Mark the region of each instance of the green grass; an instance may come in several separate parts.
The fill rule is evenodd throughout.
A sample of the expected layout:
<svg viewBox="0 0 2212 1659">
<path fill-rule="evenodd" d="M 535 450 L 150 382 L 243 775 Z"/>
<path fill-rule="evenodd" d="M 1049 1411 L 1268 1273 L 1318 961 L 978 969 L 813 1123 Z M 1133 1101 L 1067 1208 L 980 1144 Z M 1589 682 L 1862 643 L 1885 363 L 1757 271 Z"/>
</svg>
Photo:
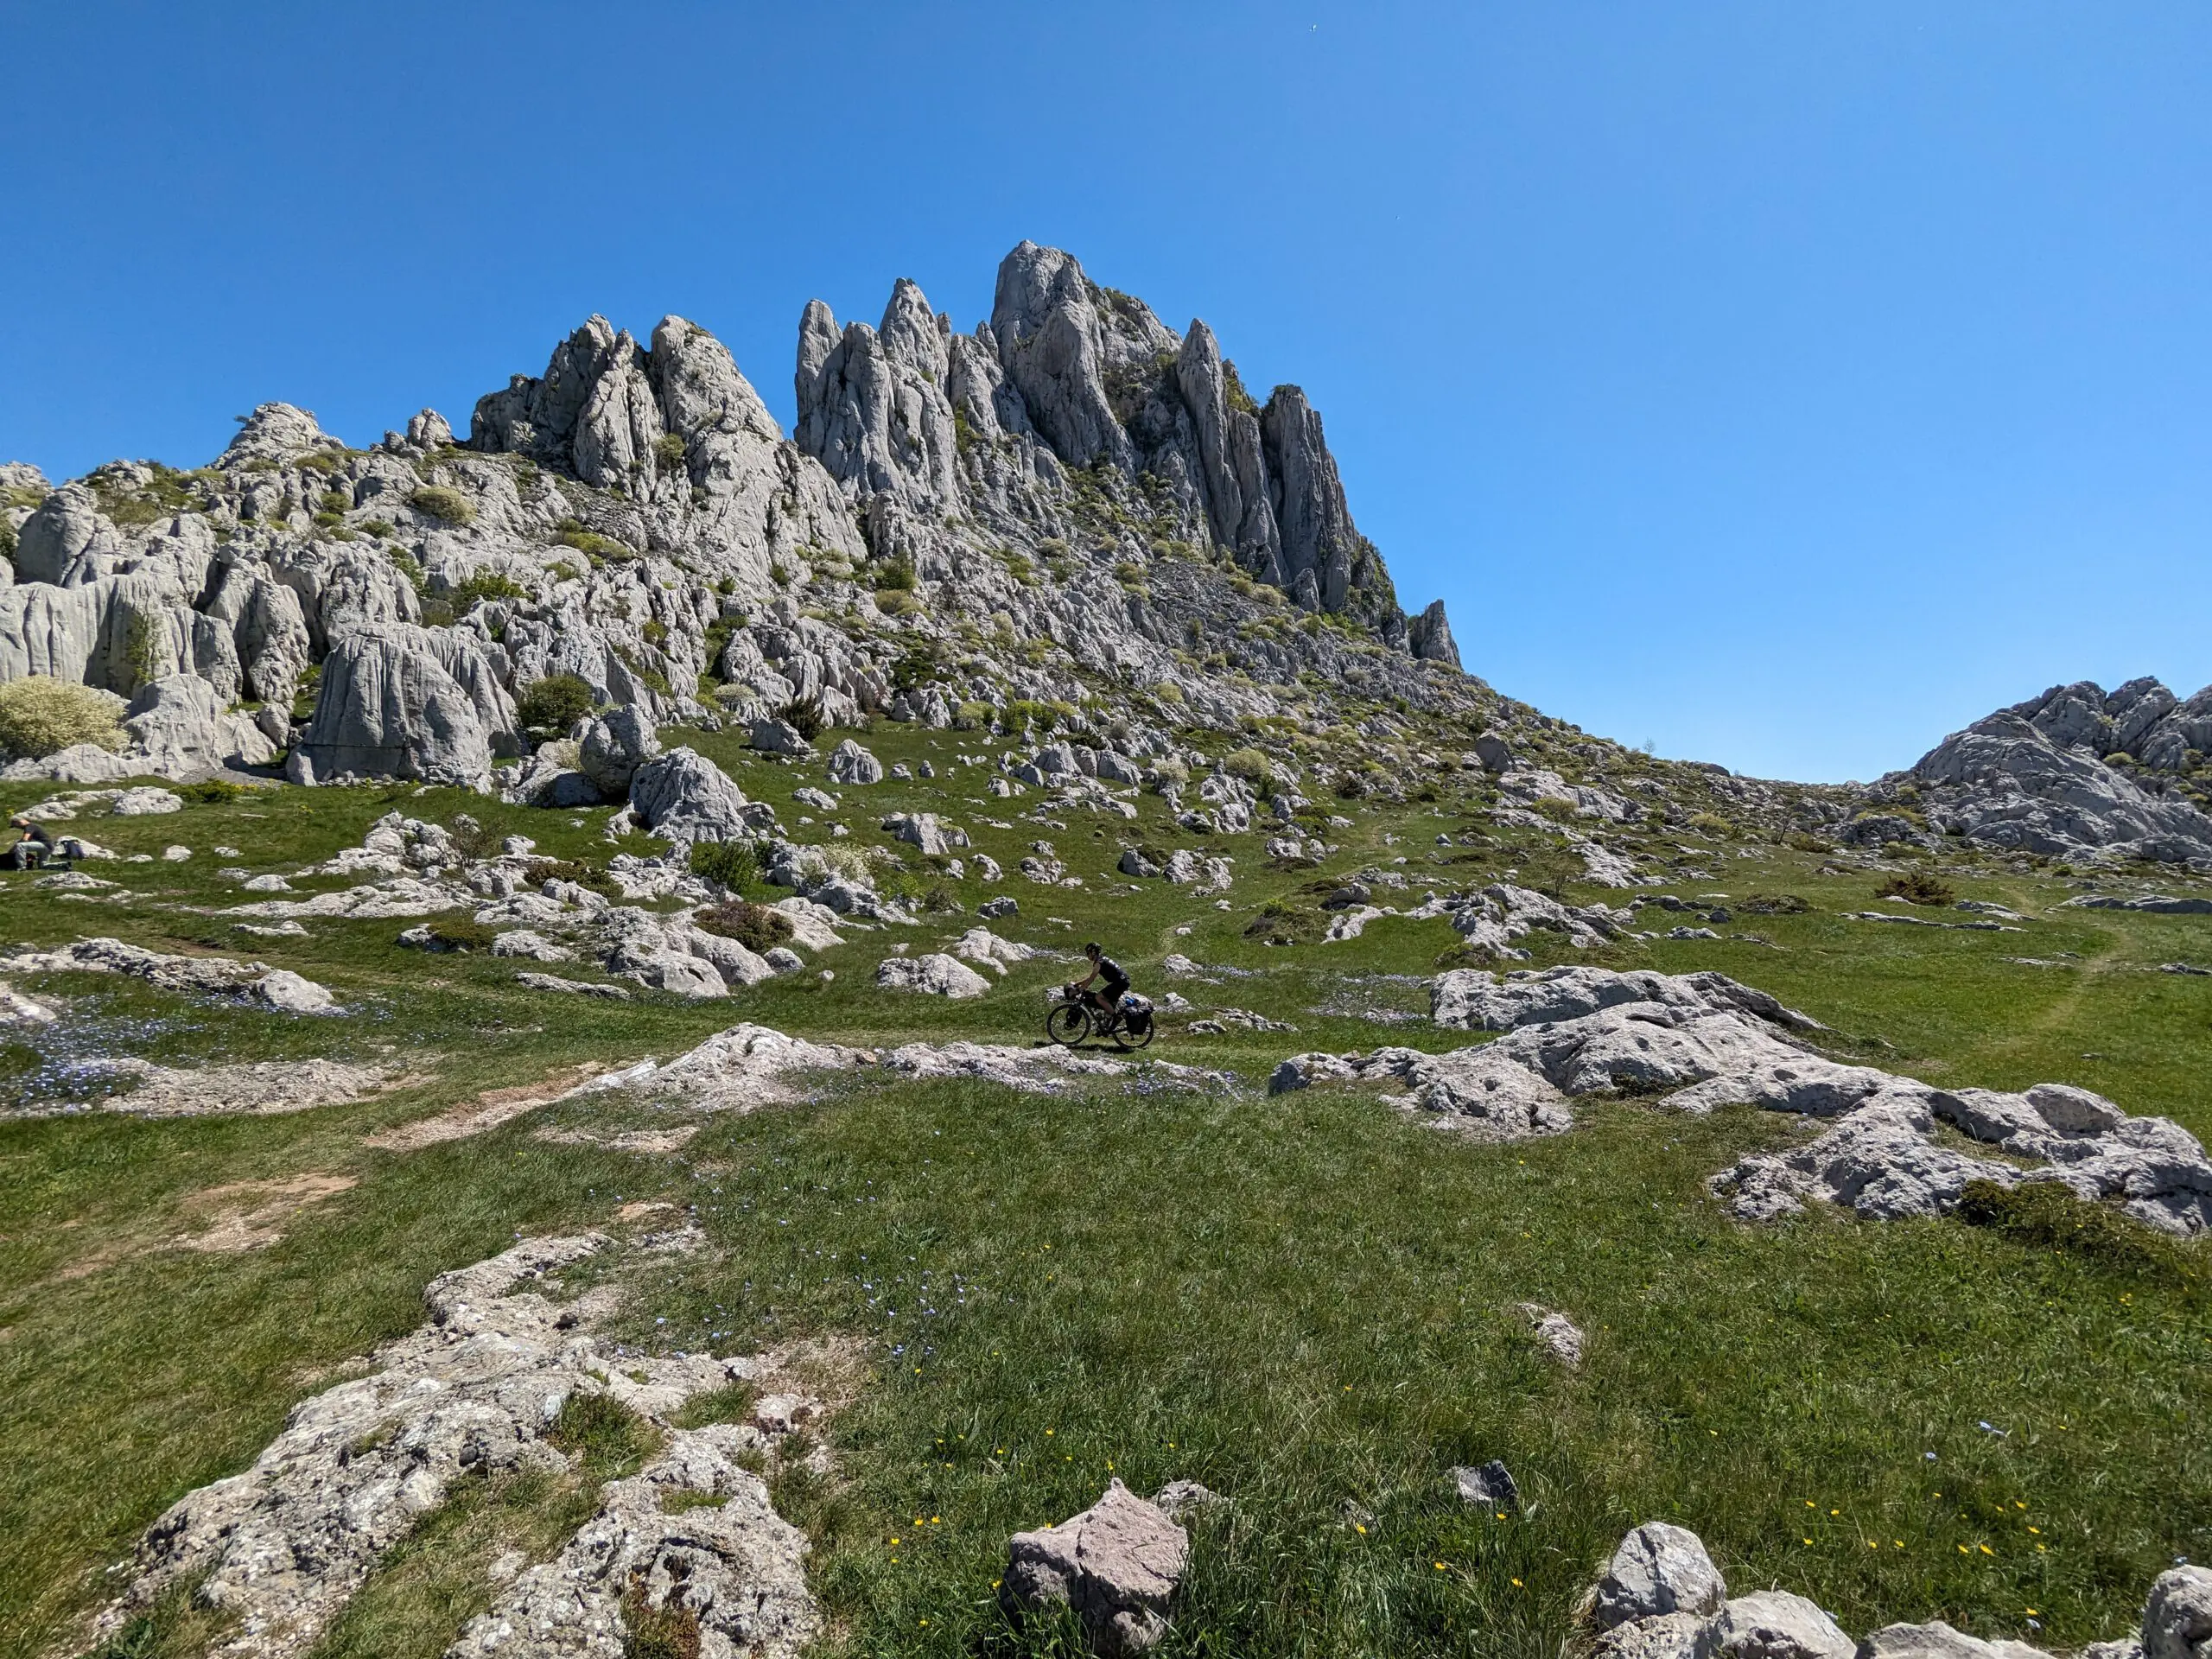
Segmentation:
<svg viewBox="0 0 2212 1659">
<path fill-rule="evenodd" d="M 821 773 L 751 757 L 735 734 L 690 739 L 785 817 L 840 817 L 868 847 L 892 810 L 939 810 L 1010 871 L 1042 836 L 1088 885 L 1004 884 L 1022 908 L 994 930 L 1055 950 L 963 1005 L 876 992 L 871 971 L 892 938 L 949 939 L 989 890 L 901 849 L 908 880 L 947 887 L 967 912 L 852 938 L 819 966 L 715 1003 L 556 1000 L 518 989 L 511 962 L 399 950 L 404 921 L 309 923 L 307 939 L 255 940 L 230 930 L 218 842 L 257 870 L 327 858 L 387 810 L 536 836 L 547 859 L 604 861 L 603 814 L 537 813 L 444 790 L 284 790 L 70 826 L 125 853 L 193 845 L 188 863 L 89 866 L 134 890 L 126 904 L 78 904 L 4 877 L 10 938 L 49 945 L 84 933 L 258 957 L 326 982 L 358 1012 L 341 1021 L 288 1020 L 82 974 L 22 982 L 70 1001 L 60 1031 L 0 1045 L 0 1083 L 41 1092 L 74 1054 L 123 1052 L 175 1064 L 318 1054 L 404 1066 L 410 1082 L 359 1104 L 273 1118 L 142 1122 L 106 1113 L 0 1125 L 0 1649 L 66 1649 L 145 1524 L 183 1492 L 249 1464 L 294 1403 L 419 1319 L 423 1283 L 528 1234 L 605 1224 L 625 1199 L 693 1205 L 713 1248 L 652 1271 L 627 1315 L 634 1338 L 733 1353 L 816 1333 L 861 1338 L 874 1375 L 828 1427 L 839 1475 L 777 1474 L 779 1504 L 811 1533 L 831 1654 L 1033 1654 L 1056 1638 L 1006 1626 L 992 1593 L 1008 1532 L 1073 1513 L 1117 1473 L 1139 1491 L 1189 1476 L 1234 1500 L 1203 1520 L 1170 1653 L 1552 1655 L 1595 1567 L 1627 1525 L 1671 1517 L 1699 1530 L 1739 1590 L 1776 1585 L 1816 1597 L 1852 1630 L 1941 1616 L 1967 1630 L 2063 1646 L 2122 1631 L 2171 1557 L 2209 1553 L 2212 1389 L 2201 1249 L 2166 1247 L 2109 1219 L 2007 1211 L 1967 1222 L 1738 1227 L 1703 1194 L 1706 1175 L 1799 1130 L 1751 1111 L 1688 1122 L 1629 1102 L 1589 1105 L 1575 1134 L 1513 1148 L 1471 1147 L 1337 1090 L 1266 1099 L 1258 1084 L 1287 1052 L 1469 1039 L 1349 1010 L 1422 1008 L 1416 976 L 1457 940 L 1443 924 L 1381 920 L 1357 942 L 1270 947 L 1244 934 L 1264 905 L 1312 913 L 1311 884 L 1376 861 L 1424 884 L 1522 877 L 1593 899 L 1536 833 L 1493 830 L 1452 773 L 1433 804 L 1327 803 L 1356 823 L 1321 870 L 1271 871 L 1255 836 L 1190 836 L 1148 796 L 1134 825 L 1080 816 L 1040 829 L 948 760 L 983 737 L 889 729 L 864 739 L 885 760 L 934 759 L 939 778 L 848 790 L 836 815 L 792 806 L 789 791 Z M 2173 958 L 2212 964 L 2212 919 L 2051 909 L 2070 887 L 1967 858 L 1941 865 L 1958 893 L 2043 916 L 2019 933 L 1949 932 L 1841 920 L 1875 904 L 1882 874 L 1820 874 L 1821 855 L 1752 842 L 1717 847 L 1671 892 L 1799 894 L 1811 907 L 1722 925 L 1766 938 L 1622 945 L 1588 960 L 1734 974 L 1828 1022 L 1837 1053 L 1960 1086 L 2073 1081 L 2211 1133 L 2212 982 L 2155 972 Z M 490 1134 L 404 1154 L 365 1147 L 365 1135 L 568 1066 L 673 1054 L 741 1019 L 851 1044 L 1035 1037 L 1043 995 L 1086 937 L 1103 938 L 1144 988 L 1287 1020 L 1296 1035 L 1166 1033 L 1147 1055 L 1233 1072 L 1225 1091 L 1105 1085 L 1058 1097 L 842 1079 L 775 1111 L 709 1121 L 680 1155 L 649 1158 L 533 1139 L 535 1128 L 671 1121 L 611 1096 L 544 1109 Z M 483 1568 L 504 1548 L 546 1559 L 638 1440 L 573 1478 L 467 1484 L 387 1562 L 325 1641 L 325 1654 L 435 1655 L 492 1593 Z M 261 1252 L 213 1256 L 166 1249 L 207 1187 L 313 1170 L 355 1177 Z M 1109 874 L 1124 841 L 1235 855 L 1230 909 Z M 1513 1467 L 1529 1508 L 1507 1522 L 1459 1512 L 1443 1471 L 1496 1455 Z M 1529 1341 L 1519 1300 L 1567 1308 L 1592 1338 L 1581 1371 L 1560 1372 Z M 197 1652 L 207 1622 L 180 1601 L 145 1630 L 146 1653 Z M 1161 978 L 1169 951 L 1250 972 L 1211 986 Z M 1476 827 L 1497 846 L 1433 845 Z M 9 811 L 47 791 L 6 785 Z"/>
</svg>

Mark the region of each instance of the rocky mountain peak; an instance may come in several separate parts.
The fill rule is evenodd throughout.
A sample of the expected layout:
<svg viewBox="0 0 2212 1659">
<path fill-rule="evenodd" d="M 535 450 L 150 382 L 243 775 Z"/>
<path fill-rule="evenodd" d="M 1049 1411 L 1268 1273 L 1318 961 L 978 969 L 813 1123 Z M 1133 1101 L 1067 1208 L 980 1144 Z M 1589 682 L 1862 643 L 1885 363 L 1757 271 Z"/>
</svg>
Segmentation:
<svg viewBox="0 0 2212 1659">
<path fill-rule="evenodd" d="M 260 404 L 247 416 L 216 464 L 224 467 L 239 466 L 254 461 L 286 463 L 308 453 L 342 447 L 340 440 L 324 433 L 312 413 L 278 401 Z"/>
</svg>

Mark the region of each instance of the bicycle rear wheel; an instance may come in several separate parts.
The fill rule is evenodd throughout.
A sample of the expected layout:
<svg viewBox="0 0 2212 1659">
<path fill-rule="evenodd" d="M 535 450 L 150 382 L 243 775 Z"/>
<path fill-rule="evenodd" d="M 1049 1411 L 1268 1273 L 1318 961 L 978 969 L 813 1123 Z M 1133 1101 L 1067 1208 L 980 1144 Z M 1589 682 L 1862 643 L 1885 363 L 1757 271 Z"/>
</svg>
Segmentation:
<svg viewBox="0 0 2212 1659">
<path fill-rule="evenodd" d="M 1147 1019 L 1141 1030 L 1132 1029 L 1125 1020 L 1122 1028 L 1114 1033 L 1116 1043 L 1124 1050 L 1140 1050 L 1148 1046 L 1155 1035 L 1158 1023 L 1156 1019 Z"/>
<path fill-rule="evenodd" d="M 1090 1033 L 1090 1016 L 1088 1009 L 1081 1003 L 1065 1002 L 1055 1006 L 1048 1014 L 1046 1029 L 1048 1036 L 1052 1041 L 1071 1047 L 1080 1045 Z"/>
</svg>

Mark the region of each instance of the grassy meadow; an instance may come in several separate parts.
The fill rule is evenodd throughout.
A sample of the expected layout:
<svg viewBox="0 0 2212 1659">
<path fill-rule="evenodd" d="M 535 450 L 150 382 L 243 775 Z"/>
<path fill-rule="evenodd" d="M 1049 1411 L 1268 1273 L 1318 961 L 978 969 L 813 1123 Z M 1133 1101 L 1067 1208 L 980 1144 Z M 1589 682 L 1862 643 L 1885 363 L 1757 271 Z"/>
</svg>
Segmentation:
<svg viewBox="0 0 2212 1659">
<path fill-rule="evenodd" d="M 2212 1556 L 2212 1312 L 2202 1252 L 2120 1228 L 2095 1251 L 1960 1221 L 1865 1225 L 1835 1215 L 1745 1229 L 1705 1195 L 1708 1174 L 1802 1128 L 1746 1109 L 1690 1121 L 1630 1101 L 1582 1103 L 1574 1133 L 1515 1147 L 1469 1145 L 1359 1093 L 1323 1088 L 1269 1099 L 1265 1077 L 1289 1052 L 1469 1042 L 1426 1024 L 1421 979 L 1457 940 L 1443 922 L 1376 921 L 1358 940 L 1268 946 L 1246 932 L 1274 905 L 1275 931 L 1312 937 L 1317 881 L 1370 865 L 1405 873 L 1411 890 L 1520 876 L 1590 901 L 1542 832 L 1497 830 L 1457 772 L 1405 804 L 1332 803 L 1354 823 L 1321 870 L 1271 868 L 1255 836 L 1190 836 L 1147 795 L 1136 825 L 1074 811 L 1042 828 L 950 760 L 982 739 L 883 727 L 866 741 L 885 760 L 933 759 L 941 776 L 838 791 L 857 844 L 893 809 L 938 810 L 1007 868 L 995 889 L 909 859 L 911 883 L 957 904 L 910 927 L 855 932 L 803 973 L 703 1004 L 642 992 L 623 1004 L 524 991 L 512 962 L 397 948 L 404 921 L 308 920 L 305 938 L 252 939 L 220 912 L 250 899 L 217 866 L 287 871 L 332 855 L 389 810 L 535 836 L 546 857 L 605 858 L 605 815 L 509 808 L 454 791 L 271 789 L 150 818 L 86 817 L 67 826 L 125 855 L 189 844 L 189 861 L 86 865 L 126 893 L 87 900 L 0 875 L 7 940 L 48 948 L 82 935 L 260 958 L 327 984 L 353 1012 L 333 1020 L 250 1012 L 100 975 L 26 976 L 16 988 L 67 1005 L 57 1025 L 0 1041 L 0 1098 L 35 1109 L 86 1096 L 79 1061 L 124 1053 L 175 1066 L 316 1055 L 394 1067 L 398 1085 L 360 1102 L 285 1116 L 152 1120 L 100 1110 L 0 1122 L 0 1651 L 73 1654 L 143 1528 L 185 1491 L 246 1466 L 295 1403 L 419 1319 L 423 1282 L 528 1235 L 607 1224 L 621 1204 L 664 1200 L 695 1216 L 711 1248 L 634 1271 L 627 1336 L 734 1353 L 817 1336 L 858 1339 L 868 1375 L 827 1427 L 839 1473 L 781 1478 L 779 1505 L 811 1535 L 828 1655 L 1010 1656 L 1053 1651 L 1065 1633 L 1008 1626 L 993 1597 L 1009 1532 L 1065 1517 L 1118 1475 L 1139 1491 L 1190 1477 L 1231 1500 L 1202 1517 L 1167 1655 L 1552 1656 L 1576 1639 L 1575 1604 L 1627 1526 L 1671 1518 L 1700 1533 L 1738 1592 L 1773 1586 L 1813 1595 L 1855 1635 L 1904 1618 L 2071 1648 L 2130 1628 L 2152 1577 L 2177 1556 Z M 1681 894 L 1797 895 L 1804 913 L 1736 916 L 1718 940 L 1628 942 L 1574 960 L 1730 974 L 1827 1021 L 1836 1055 L 1958 1086 L 2072 1081 L 2212 1136 L 2212 979 L 2158 972 L 2172 960 L 2212 966 L 2212 918 L 2055 909 L 2080 883 L 1967 856 L 1943 860 L 1945 880 L 2033 918 L 2009 933 L 1862 924 L 1885 874 L 1769 842 L 1671 833 L 1628 842 Z M 1196 1085 L 1141 1069 L 1054 1096 L 840 1074 L 751 1116 L 709 1116 L 680 1153 L 637 1156 L 537 1134 L 695 1121 L 611 1095 L 542 1107 L 481 1134 L 402 1152 L 369 1138 L 498 1091 L 678 1052 L 740 1020 L 852 1045 L 1040 1039 L 1044 995 L 1095 936 L 1152 992 L 1256 1011 L 1297 1031 L 1192 1035 L 1173 1017 L 1145 1058 L 1224 1072 Z M 324 1656 L 435 1656 L 493 1592 L 485 1566 L 506 1548 L 548 1556 L 636 1446 L 585 1459 L 580 1476 L 467 1485 L 391 1557 L 318 1650 Z M 993 891 L 1021 902 L 994 931 L 1048 950 L 969 1003 L 876 991 L 872 972 L 893 941 L 938 949 Z M 310 1174 L 331 1178 L 264 1248 L 223 1254 L 178 1248 L 239 1192 Z M 1230 903 L 1111 874 L 1128 842 L 1233 855 Z M 1446 1471 L 1496 1457 L 1513 1468 L 1525 1504 L 1505 1516 L 1462 1510 Z M 135 1656 L 198 1654 L 218 1627 L 181 1599 L 131 1637 Z M 694 739 L 793 824 L 790 791 L 821 776 Z M 1521 1301 L 1566 1309 L 1591 1338 L 1583 1365 L 1563 1370 L 1532 1341 Z M 1014 874 L 1040 836 L 1086 885 L 1046 888 Z M 1211 983 L 1162 976 L 1170 952 L 1239 972 Z M 51 791 L 1 785 L 10 812 Z"/>
</svg>

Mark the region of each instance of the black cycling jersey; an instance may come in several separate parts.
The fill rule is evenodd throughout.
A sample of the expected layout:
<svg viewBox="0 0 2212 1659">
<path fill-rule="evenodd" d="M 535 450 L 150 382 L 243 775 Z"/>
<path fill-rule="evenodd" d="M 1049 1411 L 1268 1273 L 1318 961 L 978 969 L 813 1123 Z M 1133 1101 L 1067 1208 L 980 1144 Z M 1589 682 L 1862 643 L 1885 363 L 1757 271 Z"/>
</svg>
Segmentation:
<svg viewBox="0 0 2212 1659">
<path fill-rule="evenodd" d="M 1113 959 L 1102 955 L 1096 964 L 1096 971 L 1109 988 L 1127 989 L 1130 983 L 1128 977 Z"/>
</svg>

